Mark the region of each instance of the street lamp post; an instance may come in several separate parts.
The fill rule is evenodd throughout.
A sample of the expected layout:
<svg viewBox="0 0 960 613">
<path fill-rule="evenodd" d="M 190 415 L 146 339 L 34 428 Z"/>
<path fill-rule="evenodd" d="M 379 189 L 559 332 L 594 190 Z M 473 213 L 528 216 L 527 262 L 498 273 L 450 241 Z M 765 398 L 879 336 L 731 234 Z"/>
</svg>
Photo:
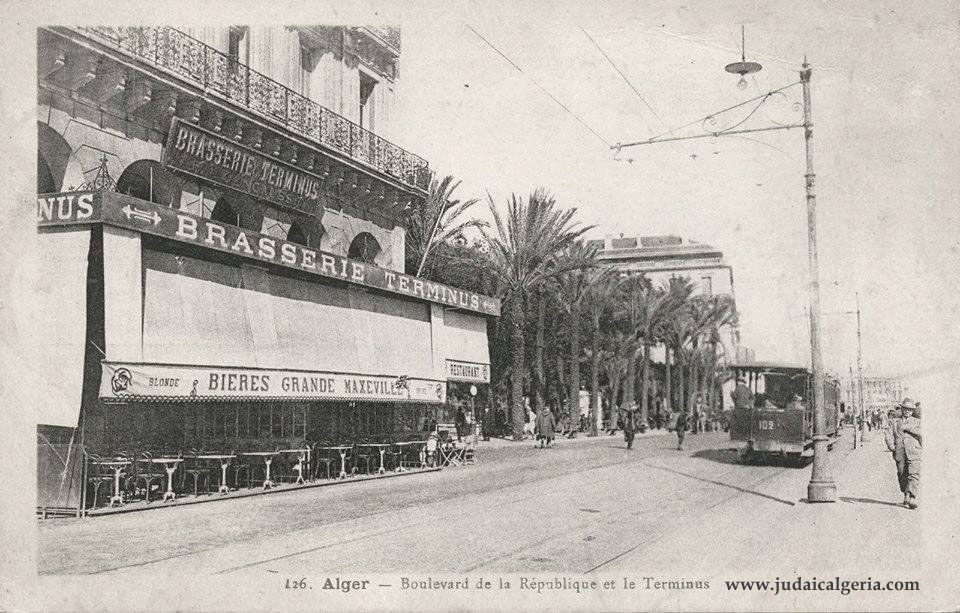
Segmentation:
<svg viewBox="0 0 960 613">
<path fill-rule="evenodd" d="M 811 357 L 814 391 L 813 403 L 814 423 L 813 445 L 814 457 L 807 497 L 808 502 L 834 502 L 836 498 L 836 486 L 830 471 L 827 458 L 829 439 L 827 435 L 826 411 L 824 404 L 824 376 L 821 347 L 819 268 L 817 250 L 816 204 L 812 141 L 813 133 L 810 87 L 812 70 L 805 56 L 800 73 L 800 81 L 803 93 L 803 123 L 750 129 L 731 129 L 690 136 L 665 137 L 670 132 L 646 140 L 628 143 L 618 143 L 610 148 L 618 152 L 626 147 L 700 138 L 710 138 L 754 132 L 803 128 L 805 140 L 806 166 L 805 178 L 809 269 L 809 306 Z M 736 62 L 727 66 L 726 71 L 742 76 L 759 71 L 762 67 L 758 64 L 746 61 L 743 57 L 741 62 Z M 762 96 L 763 101 L 774 93 L 782 91 L 785 87 Z M 738 107 L 746 103 L 741 103 L 723 111 Z"/>
<path fill-rule="evenodd" d="M 813 164 L 813 127 L 811 107 L 810 82 L 812 71 L 805 57 L 800 74 L 803 96 L 803 125 L 805 140 L 806 164 L 805 180 L 807 208 L 807 227 L 810 283 L 809 283 L 811 351 L 814 391 L 814 432 L 813 436 L 814 456 L 807 498 L 810 502 L 834 502 L 836 498 L 836 486 L 830 471 L 827 457 L 829 440 L 827 434 L 826 413 L 824 403 L 824 376 L 821 347 L 819 269 L 817 246 L 815 179 Z"/>
</svg>

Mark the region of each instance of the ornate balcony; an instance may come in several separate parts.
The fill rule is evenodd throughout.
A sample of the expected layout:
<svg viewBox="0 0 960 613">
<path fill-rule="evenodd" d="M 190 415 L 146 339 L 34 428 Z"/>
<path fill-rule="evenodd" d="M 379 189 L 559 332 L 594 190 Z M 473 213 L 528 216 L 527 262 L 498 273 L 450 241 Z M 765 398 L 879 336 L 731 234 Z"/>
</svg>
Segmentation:
<svg viewBox="0 0 960 613">
<path fill-rule="evenodd" d="M 81 27 L 71 28 L 82 35 L 156 67 L 194 86 L 243 108 L 304 138 L 341 153 L 408 186 L 422 191 L 428 189 L 430 177 L 428 162 L 247 66 L 224 53 L 172 27 Z M 399 30 L 385 29 L 381 36 L 394 36 L 385 41 L 399 49 Z"/>
</svg>

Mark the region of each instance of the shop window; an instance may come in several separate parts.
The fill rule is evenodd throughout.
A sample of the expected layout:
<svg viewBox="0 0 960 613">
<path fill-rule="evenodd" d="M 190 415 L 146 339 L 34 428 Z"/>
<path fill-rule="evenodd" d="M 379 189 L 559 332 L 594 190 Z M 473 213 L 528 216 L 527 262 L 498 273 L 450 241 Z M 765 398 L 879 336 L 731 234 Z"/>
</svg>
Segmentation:
<svg viewBox="0 0 960 613">
<path fill-rule="evenodd" d="M 376 258 L 382 250 L 381 246 L 371 234 L 366 232 L 361 232 L 352 241 L 348 251 L 348 258 L 359 260 L 367 263 L 374 264 Z"/>
</svg>

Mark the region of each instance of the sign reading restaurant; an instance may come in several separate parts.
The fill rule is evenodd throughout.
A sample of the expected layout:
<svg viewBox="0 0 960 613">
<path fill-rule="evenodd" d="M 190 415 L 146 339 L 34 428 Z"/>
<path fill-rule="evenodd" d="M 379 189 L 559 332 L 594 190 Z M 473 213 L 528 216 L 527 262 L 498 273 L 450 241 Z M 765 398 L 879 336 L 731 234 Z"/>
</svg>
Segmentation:
<svg viewBox="0 0 960 613">
<path fill-rule="evenodd" d="M 404 274 L 237 227 L 213 221 L 170 208 L 116 193 L 95 191 L 39 195 L 37 203 L 37 222 L 40 227 L 72 225 L 88 223 L 103 223 L 192 244 L 326 277 L 489 315 L 500 315 L 500 303 L 497 299 Z"/>
<path fill-rule="evenodd" d="M 447 371 L 446 373 L 448 380 L 469 381 L 469 382 L 486 383 L 490 383 L 490 368 L 488 364 L 484 364 L 447 359 L 446 364 Z"/>
<path fill-rule="evenodd" d="M 321 178 L 295 166 L 231 141 L 221 136 L 185 122 L 175 117 L 160 162 L 167 168 L 291 209 L 313 215 L 320 211 Z"/>
<path fill-rule="evenodd" d="M 357 401 L 408 401 L 442 403 L 446 398 L 446 386 L 443 382 L 402 376 L 366 375 L 326 372 L 203 366 L 190 366 L 108 362 L 104 360 L 99 397 L 109 400 L 155 400 L 159 399 L 182 400 L 277 400 L 308 400 L 339 399 Z"/>
</svg>

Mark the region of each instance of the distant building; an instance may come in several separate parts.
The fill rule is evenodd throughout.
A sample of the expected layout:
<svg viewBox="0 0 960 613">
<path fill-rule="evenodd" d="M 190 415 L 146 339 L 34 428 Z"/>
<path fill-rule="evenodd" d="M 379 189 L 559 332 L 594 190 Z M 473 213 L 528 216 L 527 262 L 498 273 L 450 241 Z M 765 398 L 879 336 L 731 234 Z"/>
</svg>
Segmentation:
<svg viewBox="0 0 960 613">
<path fill-rule="evenodd" d="M 906 394 L 907 388 L 901 379 L 889 377 L 865 377 L 863 379 L 863 392 L 864 406 L 867 412 L 871 412 L 875 410 L 887 411 L 896 407 Z M 859 381 L 855 375 L 852 380 L 848 377 L 841 380 L 843 400 L 848 403 L 858 405 L 859 391 Z"/>
</svg>

